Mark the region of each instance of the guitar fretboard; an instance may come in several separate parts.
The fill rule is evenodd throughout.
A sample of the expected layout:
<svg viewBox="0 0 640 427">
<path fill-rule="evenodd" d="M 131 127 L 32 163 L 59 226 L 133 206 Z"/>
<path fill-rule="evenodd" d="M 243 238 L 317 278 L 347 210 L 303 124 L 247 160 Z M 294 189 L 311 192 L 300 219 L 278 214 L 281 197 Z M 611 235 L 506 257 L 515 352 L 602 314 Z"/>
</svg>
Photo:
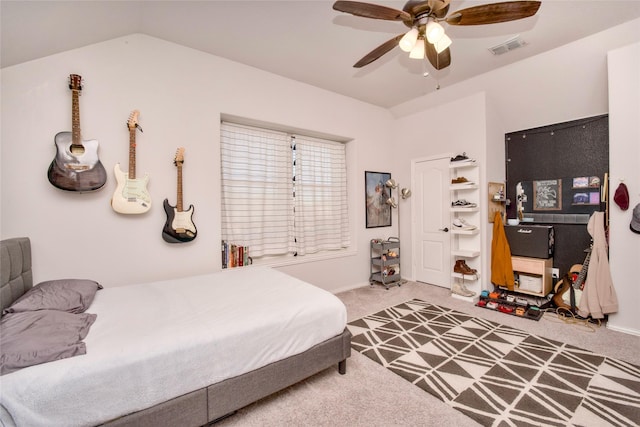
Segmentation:
<svg viewBox="0 0 640 427">
<path fill-rule="evenodd" d="M 591 250 L 589 250 L 587 254 L 583 263 L 583 265 L 579 274 L 575 282 L 574 283 L 574 288 L 580 288 L 584 282 L 584 281 L 586 277 L 589 263 L 590 262 Z"/>
<path fill-rule="evenodd" d="M 134 126 L 129 128 L 130 139 L 129 146 L 129 168 L 128 179 L 136 179 L 136 172 L 135 174 L 136 167 L 136 137 L 135 133 L 137 128 Z"/>
<path fill-rule="evenodd" d="M 72 89 L 72 146 L 82 146 L 81 141 L 80 119 L 79 104 L 79 90 Z"/>
<path fill-rule="evenodd" d="M 176 210 L 179 212 L 183 212 L 183 203 L 182 180 L 182 163 L 178 163 L 177 166 L 177 199 Z"/>
</svg>

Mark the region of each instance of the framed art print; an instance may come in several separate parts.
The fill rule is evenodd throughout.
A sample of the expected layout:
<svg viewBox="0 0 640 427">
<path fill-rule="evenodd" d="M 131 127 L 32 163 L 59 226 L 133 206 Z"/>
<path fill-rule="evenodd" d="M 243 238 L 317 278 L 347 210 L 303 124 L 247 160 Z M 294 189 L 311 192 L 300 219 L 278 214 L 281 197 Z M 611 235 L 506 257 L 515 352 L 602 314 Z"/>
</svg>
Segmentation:
<svg viewBox="0 0 640 427">
<path fill-rule="evenodd" d="M 552 180 L 543 180 L 533 181 L 534 210 L 562 210 L 562 179 L 554 179 Z"/>
<path fill-rule="evenodd" d="M 391 177 L 391 173 L 365 171 L 365 196 L 366 228 L 384 227 L 391 226 L 391 206 L 386 203 L 390 196 L 390 189 L 385 184 Z"/>
</svg>

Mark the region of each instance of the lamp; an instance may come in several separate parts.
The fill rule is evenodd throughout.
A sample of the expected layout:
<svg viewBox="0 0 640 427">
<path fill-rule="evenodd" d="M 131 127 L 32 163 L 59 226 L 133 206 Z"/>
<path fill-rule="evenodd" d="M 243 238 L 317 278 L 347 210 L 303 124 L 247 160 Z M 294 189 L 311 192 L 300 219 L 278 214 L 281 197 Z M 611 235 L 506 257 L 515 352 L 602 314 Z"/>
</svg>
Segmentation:
<svg viewBox="0 0 640 427">
<path fill-rule="evenodd" d="M 398 187 L 398 185 L 395 181 L 394 179 L 390 178 L 385 182 L 385 186 L 389 188 L 394 189 Z"/>
<path fill-rule="evenodd" d="M 425 43 L 424 38 L 420 37 L 421 38 L 418 38 L 414 46 L 409 55 L 410 58 L 415 59 L 423 59 L 425 56 Z"/>
<path fill-rule="evenodd" d="M 409 57 L 413 59 L 424 59 L 426 55 L 425 43 L 431 43 L 434 47 L 438 55 L 448 48 L 452 43 L 451 39 L 446 35 L 443 26 L 437 22 L 435 17 L 423 16 L 420 20 L 417 26 L 412 27 L 399 41 L 399 47 L 404 51 L 409 53 Z"/>
<path fill-rule="evenodd" d="M 419 32 L 417 27 L 413 27 L 403 36 L 399 42 L 399 46 L 403 51 L 407 52 L 411 52 L 415 45 L 418 38 Z"/>
<path fill-rule="evenodd" d="M 399 205 L 392 196 L 392 191 L 390 197 L 386 200 L 386 204 L 387 204 L 392 208 L 398 209 L 398 239 L 400 236 L 400 218 Z M 385 186 L 391 189 L 391 190 L 396 189 L 400 186 L 394 179 L 390 178 L 385 182 Z M 403 188 L 399 191 L 399 195 L 403 200 L 409 198 L 411 195 L 411 190 L 407 188 Z M 401 284 L 405 282 L 401 280 Z"/>
<path fill-rule="evenodd" d="M 450 38 L 445 34 L 443 34 L 441 38 L 436 42 L 434 44 L 436 52 L 439 54 L 450 46 L 452 42 Z"/>
<path fill-rule="evenodd" d="M 438 23 L 434 20 L 432 20 L 427 23 L 426 28 L 426 35 L 427 39 L 430 43 L 434 44 L 440 40 L 444 34 L 444 28 Z"/>
</svg>

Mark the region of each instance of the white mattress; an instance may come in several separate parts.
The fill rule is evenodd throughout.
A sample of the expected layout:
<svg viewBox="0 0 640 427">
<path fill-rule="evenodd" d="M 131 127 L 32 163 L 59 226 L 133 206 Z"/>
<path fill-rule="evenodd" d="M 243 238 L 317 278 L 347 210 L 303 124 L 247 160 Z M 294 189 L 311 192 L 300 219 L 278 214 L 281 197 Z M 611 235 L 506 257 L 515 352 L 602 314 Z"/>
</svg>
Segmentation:
<svg viewBox="0 0 640 427">
<path fill-rule="evenodd" d="M 31 367 L 0 377 L 1 420 L 7 425 L 12 425 L 8 412 L 17 426 L 90 426 L 140 410 L 200 388 L 256 369 L 278 360 L 300 353 L 323 341 L 341 333 L 346 325 L 346 308 L 338 298 L 326 291 L 273 269 L 265 267 L 250 267 L 226 270 L 211 274 L 166 281 L 100 290 L 87 312 L 98 315 L 86 339 L 87 354 Z"/>
</svg>

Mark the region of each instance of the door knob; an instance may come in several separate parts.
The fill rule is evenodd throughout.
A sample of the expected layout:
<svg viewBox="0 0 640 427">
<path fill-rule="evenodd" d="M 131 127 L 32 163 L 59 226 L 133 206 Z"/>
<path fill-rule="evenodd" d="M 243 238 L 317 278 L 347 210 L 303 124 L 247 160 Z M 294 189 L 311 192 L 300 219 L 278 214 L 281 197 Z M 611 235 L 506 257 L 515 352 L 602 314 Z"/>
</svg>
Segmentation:
<svg viewBox="0 0 640 427">
<path fill-rule="evenodd" d="M 448 232 L 449 230 L 446 226 L 445 228 L 439 229 L 439 231 Z"/>
</svg>

